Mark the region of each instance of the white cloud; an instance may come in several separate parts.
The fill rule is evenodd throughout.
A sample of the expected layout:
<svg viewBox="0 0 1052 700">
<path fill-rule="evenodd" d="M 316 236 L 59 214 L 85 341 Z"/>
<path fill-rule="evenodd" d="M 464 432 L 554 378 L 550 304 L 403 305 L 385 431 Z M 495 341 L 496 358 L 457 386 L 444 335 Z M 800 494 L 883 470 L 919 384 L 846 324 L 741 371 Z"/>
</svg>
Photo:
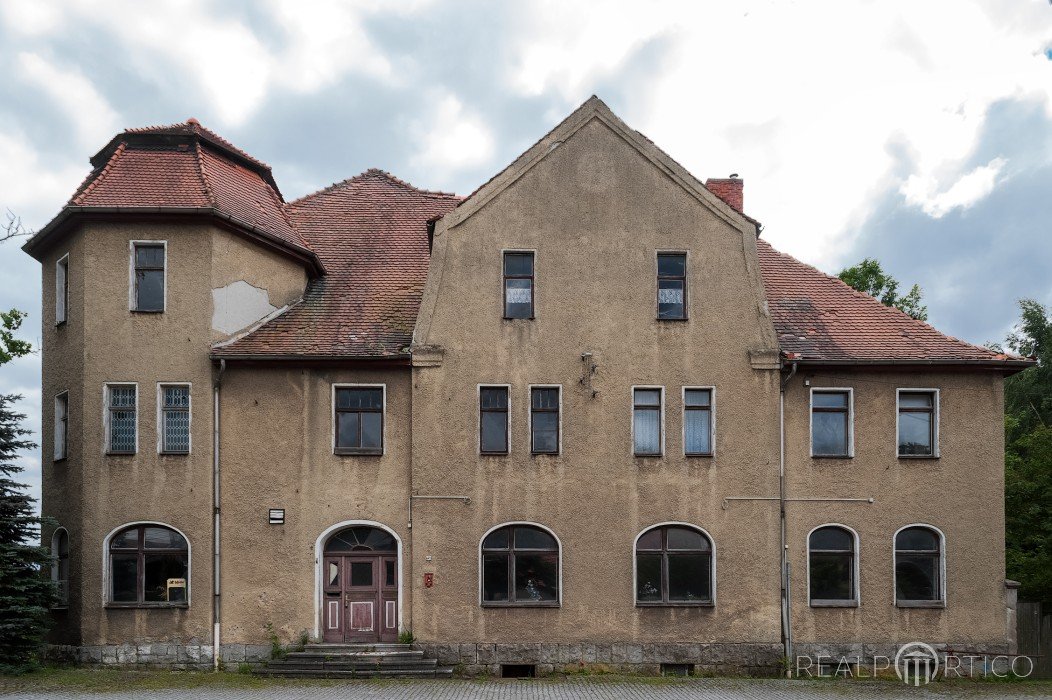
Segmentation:
<svg viewBox="0 0 1052 700">
<path fill-rule="evenodd" d="M 65 115 L 71 127 L 76 133 L 80 145 L 85 148 L 93 148 L 106 141 L 118 128 L 118 117 L 105 98 L 98 93 L 91 81 L 75 68 L 59 68 L 36 53 L 23 52 L 18 55 L 18 66 L 23 80 L 46 93 Z"/>
<path fill-rule="evenodd" d="M 986 165 L 978 167 L 960 177 L 948 188 L 940 192 L 938 180 L 931 176 L 911 175 L 901 187 L 901 191 L 909 204 L 921 207 L 924 212 L 934 218 L 940 218 L 956 208 L 968 208 L 988 195 L 994 188 L 998 181 L 998 177 L 1007 163 L 1005 158 L 995 158 Z"/>
<path fill-rule="evenodd" d="M 418 151 L 412 162 L 413 167 L 428 172 L 428 180 L 438 179 L 442 183 L 455 172 L 484 164 L 491 160 L 494 152 L 494 139 L 491 131 L 478 115 L 466 109 L 455 95 L 446 95 L 429 102 L 430 106 L 421 120 L 413 123 L 411 130 L 418 145 Z"/>
<path fill-rule="evenodd" d="M 4 0 L 0 5 L 0 16 L 5 26 L 9 28 L 15 33 L 33 36 L 43 35 L 56 29 L 62 22 L 61 14 L 56 3 L 48 2 L 41 0 Z"/>
<path fill-rule="evenodd" d="M 0 163 L 17 165 L 0 168 L 0 192 L 3 198 L 0 207 L 9 209 L 22 217 L 27 227 L 36 228 L 56 213 L 55 209 L 70 196 L 87 173 L 87 167 L 68 161 L 58 163 L 44 160 L 29 144 L 31 140 L 23 133 L 16 130 L 8 132 L 0 131 Z M 74 154 L 82 158 L 83 154 Z"/>
</svg>

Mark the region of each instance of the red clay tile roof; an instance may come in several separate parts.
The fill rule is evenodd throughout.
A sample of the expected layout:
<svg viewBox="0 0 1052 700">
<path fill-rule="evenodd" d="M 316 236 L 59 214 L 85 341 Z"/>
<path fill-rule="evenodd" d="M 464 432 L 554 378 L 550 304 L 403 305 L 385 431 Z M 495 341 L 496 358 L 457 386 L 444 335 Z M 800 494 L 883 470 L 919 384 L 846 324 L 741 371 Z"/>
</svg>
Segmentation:
<svg viewBox="0 0 1052 700">
<path fill-rule="evenodd" d="M 243 337 L 213 349 L 215 357 L 300 357 L 317 359 L 338 358 L 407 358 L 429 264 L 428 222 L 451 211 L 460 199 L 452 194 L 420 190 L 384 172 L 375 169 L 288 204 L 291 221 L 323 261 L 327 273 L 311 282 L 302 301 Z"/>
<path fill-rule="evenodd" d="M 1003 354 L 944 335 L 926 323 L 914 319 L 899 310 L 886 306 L 871 296 L 857 291 L 841 281 L 776 250 L 766 241 L 758 240 L 757 245 L 761 271 L 771 314 L 782 352 L 798 354 L 799 359 L 838 362 L 897 361 L 916 361 L 923 363 L 974 361 L 1003 362 L 1022 359 L 1015 356 Z"/>
</svg>

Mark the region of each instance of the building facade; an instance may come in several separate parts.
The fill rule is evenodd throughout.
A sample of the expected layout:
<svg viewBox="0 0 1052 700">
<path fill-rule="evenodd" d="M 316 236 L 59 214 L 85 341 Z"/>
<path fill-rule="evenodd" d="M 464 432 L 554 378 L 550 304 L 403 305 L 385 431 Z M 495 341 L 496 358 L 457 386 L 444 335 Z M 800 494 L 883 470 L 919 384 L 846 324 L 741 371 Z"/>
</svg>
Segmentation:
<svg viewBox="0 0 1052 700">
<path fill-rule="evenodd" d="M 776 671 L 787 655 L 822 652 L 872 656 L 913 640 L 987 652 L 1007 648 L 1003 531 L 1002 379 L 1030 362 L 952 339 L 771 248 L 744 209 L 739 179 L 700 181 L 593 97 L 504 170 L 467 197 L 421 190 L 376 169 L 287 203 L 267 166 L 193 121 L 120 133 L 92 159 L 93 171 L 59 215 L 24 246 L 43 268 L 44 514 L 55 519 L 53 575 L 63 591 L 52 642 L 85 661 L 205 665 L 264 660 L 273 642 L 390 643 L 409 630 L 425 650 L 469 673 L 498 672 L 502 664 L 531 664 L 543 671 L 586 663 L 658 671 L 663 663 L 715 670 Z"/>
</svg>

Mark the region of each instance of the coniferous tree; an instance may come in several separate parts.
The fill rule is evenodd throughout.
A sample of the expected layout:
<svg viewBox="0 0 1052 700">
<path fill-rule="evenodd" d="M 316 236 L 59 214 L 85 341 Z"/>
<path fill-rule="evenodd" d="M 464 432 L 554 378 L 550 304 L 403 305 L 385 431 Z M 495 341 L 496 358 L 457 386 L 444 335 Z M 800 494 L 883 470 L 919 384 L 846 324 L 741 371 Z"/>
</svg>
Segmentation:
<svg viewBox="0 0 1052 700">
<path fill-rule="evenodd" d="M 0 395 L 0 673 L 21 673 L 33 668 L 46 631 L 49 608 L 54 599 L 54 586 L 42 571 L 51 563 L 48 551 L 39 544 L 42 519 L 35 515 L 34 501 L 25 491 L 25 486 L 13 480 L 23 469 L 17 462 L 19 451 L 33 449 L 37 446 L 25 437 L 32 432 L 24 427 L 25 415 L 15 411 L 12 405 L 22 397 L 14 395 Z"/>
</svg>

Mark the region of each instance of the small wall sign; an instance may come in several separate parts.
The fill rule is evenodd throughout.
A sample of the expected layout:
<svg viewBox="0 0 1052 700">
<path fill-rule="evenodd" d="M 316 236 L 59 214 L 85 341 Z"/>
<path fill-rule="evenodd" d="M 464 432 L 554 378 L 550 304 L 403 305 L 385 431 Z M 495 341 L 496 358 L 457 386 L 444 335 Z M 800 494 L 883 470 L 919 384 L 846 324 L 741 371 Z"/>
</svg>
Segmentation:
<svg viewBox="0 0 1052 700">
<path fill-rule="evenodd" d="M 285 510 L 283 509 L 273 508 L 269 510 L 269 524 L 275 525 L 278 524 L 284 524 L 285 520 Z"/>
</svg>

